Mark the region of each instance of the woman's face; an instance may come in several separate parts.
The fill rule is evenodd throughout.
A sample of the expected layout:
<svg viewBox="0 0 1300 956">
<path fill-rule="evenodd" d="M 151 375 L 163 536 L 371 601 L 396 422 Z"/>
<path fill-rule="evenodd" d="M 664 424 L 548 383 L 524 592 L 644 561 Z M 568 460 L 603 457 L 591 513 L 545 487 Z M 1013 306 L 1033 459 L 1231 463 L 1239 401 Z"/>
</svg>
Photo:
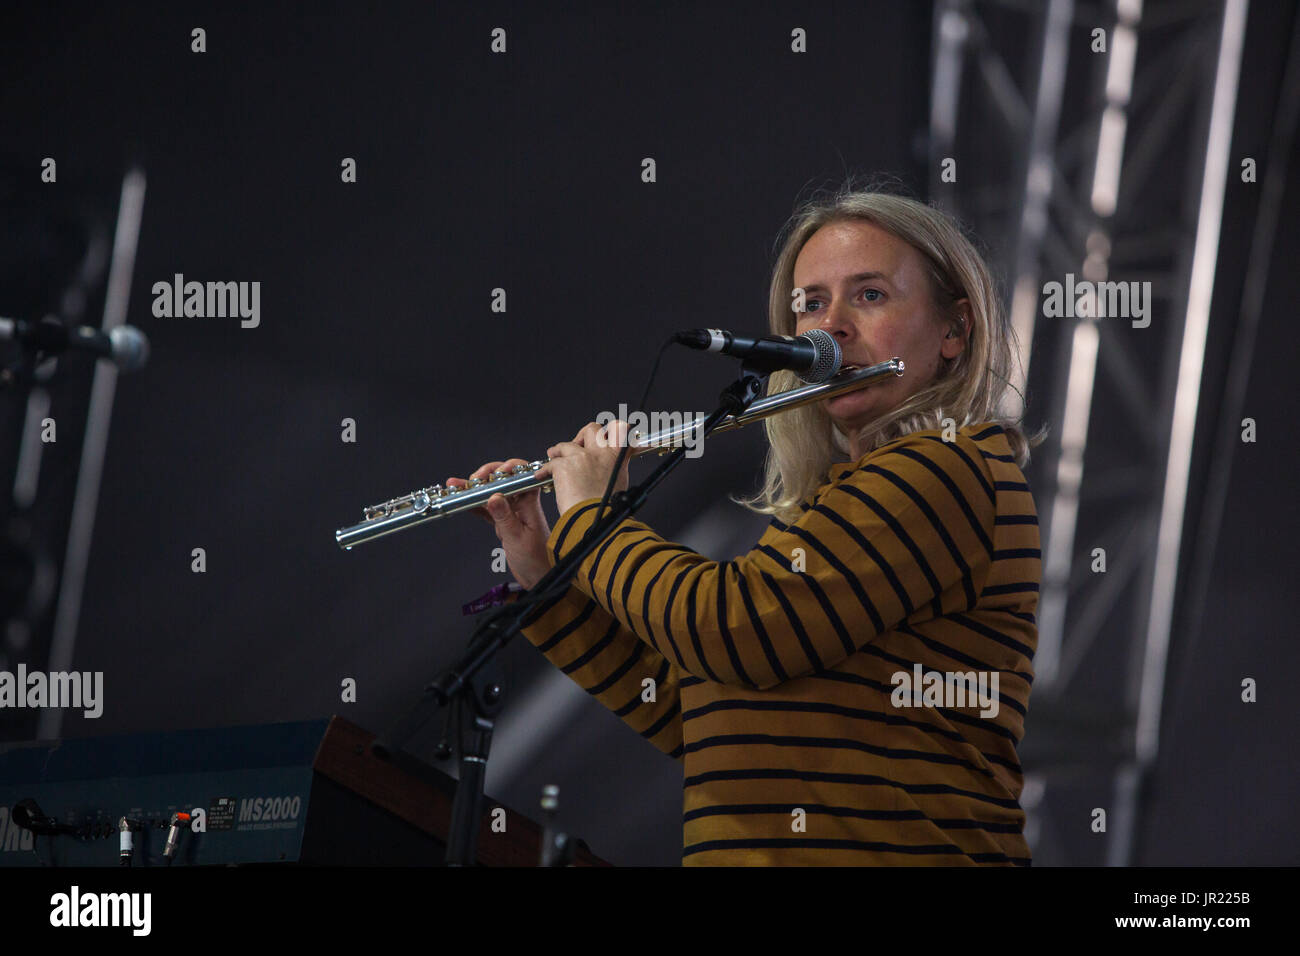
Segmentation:
<svg viewBox="0 0 1300 956">
<path fill-rule="evenodd" d="M 955 358 L 964 348 L 969 325 L 969 305 L 963 298 L 957 307 L 965 326 L 960 336 L 946 337 L 953 327 L 935 305 L 922 254 L 909 244 L 873 224 L 856 220 L 826 224 L 806 241 L 794 264 L 794 286 L 805 291 L 806 310 L 797 316 L 795 335 L 820 328 L 834 336 L 842 348 L 844 365 L 864 367 L 897 357 L 905 361 L 905 374 L 826 401 L 824 407 L 843 432 L 851 435 L 864 425 L 895 408 L 935 379 L 944 359 Z"/>
</svg>

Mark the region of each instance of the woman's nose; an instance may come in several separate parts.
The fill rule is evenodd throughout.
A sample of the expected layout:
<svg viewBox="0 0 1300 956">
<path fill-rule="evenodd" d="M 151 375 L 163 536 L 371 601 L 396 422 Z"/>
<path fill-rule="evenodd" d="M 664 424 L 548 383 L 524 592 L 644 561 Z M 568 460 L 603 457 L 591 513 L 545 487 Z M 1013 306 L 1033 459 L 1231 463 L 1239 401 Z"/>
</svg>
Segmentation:
<svg viewBox="0 0 1300 956">
<path fill-rule="evenodd" d="M 852 339 L 856 332 L 856 326 L 847 306 L 842 303 L 836 302 L 827 307 L 823 312 L 816 327 L 825 331 L 842 341 Z"/>
</svg>

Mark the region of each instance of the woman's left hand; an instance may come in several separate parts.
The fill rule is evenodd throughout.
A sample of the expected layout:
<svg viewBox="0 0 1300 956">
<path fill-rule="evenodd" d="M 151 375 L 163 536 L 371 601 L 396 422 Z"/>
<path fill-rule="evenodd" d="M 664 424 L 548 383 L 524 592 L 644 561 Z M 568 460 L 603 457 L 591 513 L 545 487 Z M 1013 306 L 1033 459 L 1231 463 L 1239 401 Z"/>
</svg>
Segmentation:
<svg viewBox="0 0 1300 956">
<path fill-rule="evenodd" d="M 562 442 L 546 450 L 552 460 L 546 467 L 553 477 L 556 505 L 561 516 L 575 504 L 586 499 L 602 497 L 628 431 L 627 422 L 615 420 L 604 426 L 594 421 L 582 428 L 571 442 Z M 614 491 L 625 490 L 629 484 L 628 465 L 631 456 L 630 452 L 622 467 Z"/>
</svg>

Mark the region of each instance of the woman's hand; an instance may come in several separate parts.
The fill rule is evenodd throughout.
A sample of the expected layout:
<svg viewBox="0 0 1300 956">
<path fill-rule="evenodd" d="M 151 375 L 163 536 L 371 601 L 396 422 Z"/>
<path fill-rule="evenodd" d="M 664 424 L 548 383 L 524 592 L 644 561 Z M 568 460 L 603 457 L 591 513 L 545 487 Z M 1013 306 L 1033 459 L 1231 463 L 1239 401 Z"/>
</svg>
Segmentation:
<svg viewBox="0 0 1300 956">
<path fill-rule="evenodd" d="M 508 566 L 518 583 L 528 590 L 551 569 L 551 562 L 545 545 L 550 533 L 540 502 L 540 487 L 508 497 L 500 493 L 492 495 L 483 506 L 471 510 L 492 525 L 504 548 Z M 524 459 L 515 458 L 502 462 L 487 462 L 472 473 L 471 478 L 487 478 L 494 470 L 509 471 L 519 465 L 529 464 Z M 468 483 L 466 479 L 447 478 L 447 487 L 461 487 Z"/>
<path fill-rule="evenodd" d="M 573 505 L 588 498 L 598 498 L 603 496 L 616 460 L 625 441 L 628 429 L 626 421 L 614 420 L 604 427 L 595 421 L 583 427 L 571 442 L 562 442 L 548 449 L 547 454 L 552 460 L 546 467 L 553 477 L 558 512 L 562 515 Z M 625 459 L 614 490 L 625 490 L 629 484 L 628 469 L 629 460 Z"/>
</svg>

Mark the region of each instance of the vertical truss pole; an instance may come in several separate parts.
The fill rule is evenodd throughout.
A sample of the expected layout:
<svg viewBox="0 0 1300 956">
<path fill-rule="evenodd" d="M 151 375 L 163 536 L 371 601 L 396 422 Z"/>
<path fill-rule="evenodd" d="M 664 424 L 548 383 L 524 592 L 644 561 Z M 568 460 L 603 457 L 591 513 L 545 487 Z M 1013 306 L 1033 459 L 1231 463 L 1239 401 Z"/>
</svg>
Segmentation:
<svg viewBox="0 0 1300 956">
<path fill-rule="evenodd" d="M 1157 756 L 1167 663 L 1192 452 L 1215 273 L 1248 7 L 1248 0 L 1225 0 L 1200 194 L 1195 244 L 1188 286 L 1186 312 L 1169 442 L 1137 707 L 1133 776 L 1137 779 L 1116 791 L 1116 806 L 1123 838 L 1112 841 L 1112 864 L 1129 865 L 1133 859 L 1140 786 Z"/>
<path fill-rule="evenodd" d="M 118 370 L 110 362 L 98 361 L 95 368 L 68 538 L 54 622 L 48 667 L 51 672 L 70 670 L 71 666 L 88 562 Z M 131 169 L 123 180 L 101 329 L 107 332 L 125 322 L 145 193 L 145 176 L 139 169 Z M 63 711 L 59 708 L 45 708 L 39 716 L 36 739 L 55 739 L 61 734 Z"/>
<path fill-rule="evenodd" d="M 1061 675 L 1060 671 L 1088 433 L 1101 337 L 1095 300 L 1074 325 L 1068 352 L 1056 471 L 1047 530 L 1039 613 L 1039 642 L 1034 669 L 1043 686 L 1053 686 Z M 1106 104 L 1098 126 L 1091 193 L 1092 222 L 1088 232 L 1086 256 L 1080 270 L 1087 281 L 1105 281 L 1108 275 L 1111 240 L 1103 221 L 1114 214 L 1117 204 L 1127 117 L 1125 112 L 1132 86 L 1137 47 L 1137 27 L 1142 0 L 1121 0 L 1109 47 L 1105 91 Z M 1028 292 L 1037 305 L 1037 274 Z"/>
<path fill-rule="evenodd" d="M 941 166 L 944 159 L 953 155 L 959 114 L 961 85 L 965 47 L 969 29 L 964 3 L 959 0 L 938 0 L 934 15 L 934 36 L 932 44 L 933 68 L 931 94 L 929 156 L 930 160 L 930 195 L 935 196 L 942 194 Z"/>
<path fill-rule="evenodd" d="M 1028 159 L 1024 175 L 1019 223 L 1014 256 L 1014 280 L 1011 307 L 1011 322 L 1019 347 L 1016 366 L 1011 372 L 1014 389 L 1007 392 L 1007 414 L 1018 418 L 1024 411 L 1022 398 L 1026 385 L 1038 306 L 1039 257 L 1049 226 L 1049 209 L 1056 169 L 1054 156 L 1069 60 L 1068 42 L 1074 7 L 1073 0 L 1050 0 L 1043 24 L 1037 86 L 1029 132 Z"/>
</svg>

